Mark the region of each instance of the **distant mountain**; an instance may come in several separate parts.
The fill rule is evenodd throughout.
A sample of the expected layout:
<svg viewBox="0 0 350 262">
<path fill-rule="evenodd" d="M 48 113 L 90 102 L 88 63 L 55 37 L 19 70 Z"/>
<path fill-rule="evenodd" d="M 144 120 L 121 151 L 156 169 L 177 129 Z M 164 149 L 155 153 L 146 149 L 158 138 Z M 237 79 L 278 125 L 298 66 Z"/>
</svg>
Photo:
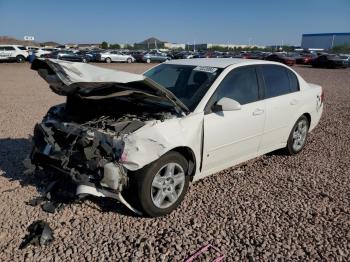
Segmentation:
<svg viewBox="0 0 350 262">
<path fill-rule="evenodd" d="M 34 46 L 57 46 L 61 44 L 54 42 L 50 41 L 41 43 L 34 41 L 30 41 L 20 40 L 12 37 L 6 36 L 0 36 L 0 44 L 10 44 L 17 45 Z"/>
<path fill-rule="evenodd" d="M 156 41 L 157 45 L 159 43 L 164 43 L 167 41 L 162 41 L 154 37 L 151 37 L 137 44 L 142 44 L 144 45 L 150 43 L 154 44 Z"/>
<path fill-rule="evenodd" d="M 44 42 L 40 43 L 42 47 L 43 46 L 54 46 L 55 47 L 60 45 L 62 45 L 56 42 L 50 41 L 46 42 Z"/>
</svg>

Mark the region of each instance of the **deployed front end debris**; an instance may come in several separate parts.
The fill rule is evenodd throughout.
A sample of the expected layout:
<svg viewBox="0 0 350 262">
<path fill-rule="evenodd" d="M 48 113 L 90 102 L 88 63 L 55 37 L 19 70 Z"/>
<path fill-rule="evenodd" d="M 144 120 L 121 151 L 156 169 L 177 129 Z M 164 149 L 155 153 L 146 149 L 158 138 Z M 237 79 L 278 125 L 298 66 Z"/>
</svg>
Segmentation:
<svg viewBox="0 0 350 262">
<path fill-rule="evenodd" d="M 34 222 L 28 227 L 28 233 L 24 238 L 22 242 L 19 247 L 20 249 L 24 249 L 26 247 L 31 244 L 37 246 L 41 246 L 48 245 L 52 242 L 54 238 L 53 234 L 53 230 L 52 230 L 47 222 L 40 220 L 38 220 Z"/>
<path fill-rule="evenodd" d="M 26 162 L 29 173 L 39 167 L 45 170 L 55 170 L 66 176 L 77 184 L 77 194 L 90 194 L 98 196 L 111 197 L 117 199 L 135 212 L 140 213 L 128 204 L 120 194 L 128 183 L 128 171 L 123 165 L 126 156 L 124 151 L 125 143 L 129 135 L 135 132 L 146 125 L 151 125 L 156 122 L 161 122 L 167 119 L 174 118 L 184 114 L 183 105 L 165 89 L 164 90 L 142 76 L 116 71 L 112 74 L 111 70 L 103 69 L 97 74 L 90 70 L 89 65 L 85 65 L 81 68 L 75 63 L 47 60 L 37 60 L 32 64 L 32 69 L 37 70 L 42 77 L 50 84 L 50 88 L 56 93 L 67 97 L 66 103 L 52 107 L 42 121 L 35 126 L 33 140 L 34 145 L 30 158 L 30 163 Z M 49 206 L 47 210 L 54 210 L 54 206 Z"/>
</svg>

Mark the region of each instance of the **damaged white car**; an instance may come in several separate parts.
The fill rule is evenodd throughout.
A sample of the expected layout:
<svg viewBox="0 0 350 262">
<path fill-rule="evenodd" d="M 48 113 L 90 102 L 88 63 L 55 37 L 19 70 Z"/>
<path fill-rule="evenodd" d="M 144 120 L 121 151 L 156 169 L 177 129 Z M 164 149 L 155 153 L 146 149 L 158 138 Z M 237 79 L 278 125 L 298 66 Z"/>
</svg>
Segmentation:
<svg viewBox="0 0 350 262">
<path fill-rule="evenodd" d="M 67 97 L 66 103 L 52 107 L 42 121 L 35 126 L 31 159 L 32 164 L 43 169 L 54 169 L 73 180 L 77 185 L 77 194 L 90 194 L 118 199 L 132 210 L 152 216 L 161 216 L 169 213 L 177 207 L 183 199 L 190 183 L 224 169 L 280 148 L 285 148 L 289 154 L 297 154 L 304 147 L 308 134 L 319 122 L 323 107 L 323 92 L 320 86 L 307 83 L 295 72 L 282 64 L 266 61 L 223 58 L 219 59 L 198 59 L 170 61 L 159 65 L 140 75 L 100 68 L 86 64 L 52 60 L 35 60 L 32 66 L 48 83 L 54 92 Z"/>
</svg>

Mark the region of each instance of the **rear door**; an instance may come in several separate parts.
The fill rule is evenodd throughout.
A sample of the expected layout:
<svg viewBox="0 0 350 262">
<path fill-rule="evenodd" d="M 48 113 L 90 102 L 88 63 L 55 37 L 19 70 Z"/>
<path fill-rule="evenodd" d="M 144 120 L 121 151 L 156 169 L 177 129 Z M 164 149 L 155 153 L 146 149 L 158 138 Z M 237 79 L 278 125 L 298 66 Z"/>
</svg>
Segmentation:
<svg viewBox="0 0 350 262">
<path fill-rule="evenodd" d="M 265 102 L 261 100 L 261 94 L 255 66 L 245 66 L 233 70 L 225 77 L 208 103 L 204 119 L 204 141 L 203 164 L 203 172 L 211 173 L 219 170 L 228 167 L 256 156 L 259 144 L 263 131 L 265 119 Z M 241 109 L 235 111 L 211 112 L 212 105 L 223 97 L 232 98 L 241 104 Z"/>
<path fill-rule="evenodd" d="M 298 80 L 295 74 L 286 67 L 277 65 L 260 65 L 258 70 L 262 77 L 265 88 L 264 96 L 266 104 L 266 118 L 264 132 L 258 152 L 262 153 L 276 149 L 286 143 L 290 132 L 292 128 L 291 123 L 292 119 L 295 119 L 297 113 L 297 109 L 301 102 L 301 97 Z"/>
<path fill-rule="evenodd" d="M 5 59 L 10 58 L 16 57 L 16 51 L 15 53 L 16 49 L 12 46 L 4 46 L 3 49 L 4 47 L 3 51 L 4 49 L 3 54 L 3 56 Z"/>
</svg>

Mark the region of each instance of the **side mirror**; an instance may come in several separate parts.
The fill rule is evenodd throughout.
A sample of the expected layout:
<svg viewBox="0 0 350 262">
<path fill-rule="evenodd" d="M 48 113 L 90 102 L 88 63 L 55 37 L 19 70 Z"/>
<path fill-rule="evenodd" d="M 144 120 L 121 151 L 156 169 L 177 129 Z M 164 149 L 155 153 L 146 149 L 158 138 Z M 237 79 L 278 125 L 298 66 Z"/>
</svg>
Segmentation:
<svg viewBox="0 0 350 262">
<path fill-rule="evenodd" d="M 213 109 L 214 112 L 221 111 L 231 111 L 240 110 L 241 108 L 241 104 L 235 100 L 231 99 L 232 98 L 223 97 L 214 104 Z"/>
</svg>

